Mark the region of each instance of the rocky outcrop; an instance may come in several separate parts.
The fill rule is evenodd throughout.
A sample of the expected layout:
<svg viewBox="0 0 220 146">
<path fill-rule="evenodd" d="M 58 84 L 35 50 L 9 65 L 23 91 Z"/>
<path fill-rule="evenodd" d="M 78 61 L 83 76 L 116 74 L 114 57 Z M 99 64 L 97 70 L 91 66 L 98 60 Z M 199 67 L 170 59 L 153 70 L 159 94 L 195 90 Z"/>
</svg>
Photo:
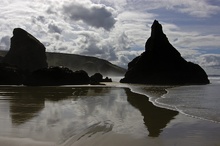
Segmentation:
<svg viewBox="0 0 220 146">
<path fill-rule="evenodd" d="M 33 72 L 26 80 L 24 84 L 30 86 L 50 86 L 69 85 L 77 85 L 88 84 L 90 83 L 90 79 L 88 75 L 85 71 L 82 70 L 73 72 L 73 71 L 65 67 L 50 67 L 48 68 L 40 69 Z"/>
<path fill-rule="evenodd" d="M 131 61 L 128 65 L 128 70 L 125 75 L 125 77 L 119 82 L 126 83 L 130 83 L 153 84 L 180 85 L 189 84 L 208 84 L 209 82 L 207 75 L 203 69 L 198 65 L 191 62 L 187 62 L 186 60 L 182 58 L 180 53 L 169 43 L 168 39 L 164 33 L 163 34 L 162 26 L 159 22 L 155 20 L 151 28 L 151 36 L 147 41 L 145 45 L 145 50 L 142 54 Z"/>
<path fill-rule="evenodd" d="M 13 36 L 11 39 L 11 44 L 10 49 L 6 56 L 4 57 L 3 62 L 16 66 L 24 72 L 30 73 L 31 72 L 42 68 L 46 68 L 47 66 L 46 56 L 45 51 L 46 50 L 43 44 L 30 34 L 24 30 L 20 28 L 15 28 L 13 32 Z"/>
<path fill-rule="evenodd" d="M 108 77 L 103 78 L 103 75 L 100 73 L 96 73 L 90 77 L 90 83 L 94 85 L 99 84 L 101 83 L 99 82 L 112 82 L 112 79 Z"/>
</svg>

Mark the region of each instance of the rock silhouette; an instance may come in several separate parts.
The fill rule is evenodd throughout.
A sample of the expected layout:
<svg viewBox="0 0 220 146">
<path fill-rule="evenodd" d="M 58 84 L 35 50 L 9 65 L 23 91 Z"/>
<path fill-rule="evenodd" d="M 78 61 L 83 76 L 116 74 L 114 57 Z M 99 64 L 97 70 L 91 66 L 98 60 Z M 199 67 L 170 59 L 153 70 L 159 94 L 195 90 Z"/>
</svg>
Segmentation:
<svg viewBox="0 0 220 146">
<path fill-rule="evenodd" d="M 33 36 L 24 30 L 20 28 L 15 28 L 13 31 L 13 36 L 11 39 L 11 44 L 9 52 L 4 51 L 0 51 L 0 85 L 19 85 L 23 84 L 28 85 L 58 85 L 83 84 L 87 84 L 88 80 L 88 76 L 87 72 L 92 73 L 97 71 L 102 73 L 106 75 L 108 74 L 115 75 L 120 75 L 124 74 L 126 70 L 117 66 L 112 64 L 106 60 L 100 59 L 94 57 L 84 56 L 73 54 L 50 53 L 46 52 L 46 49 L 42 43 Z M 60 81 L 57 81 L 58 78 L 54 78 L 54 80 L 48 76 L 49 79 L 44 81 L 39 77 L 45 78 L 50 72 L 55 76 L 62 72 Z M 108 78 L 106 78 L 101 81 L 112 81 Z M 80 71 L 73 72 L 70 70 L 78 70 Z M 48 68 L 48 66 L 56 66 L 58 67 L 52 67 Z M 60 68 L 59 66 L 65 66 L 65 68 Z M 68 73 L 71 72 L 71 79 Z M 35 77 L 36 77 L 40 80 L 38 82 Z M 81 78 L 84 75 L 85 79 Z M 65 74 L 68 77 L 64 77 Z M 77 78 L 78 74 L 80 78 L 79 78 Z"/>
<path fill-rule="evenodd" d="M 100 82 L 112 82 L 112 79 L 108 77 L 103 78 L 103 75 L 100 73 L 96 73 L 90 77 L 90 83 L 95 85 L 96 84 L 100 84 Z"/>
<path fill-rule="evenodd" d="M 46 53 L 45 51 L 46 49 L 43 44 L 30 34 L 24 30 L 20 28 L 16 28 L 13 32 L 13 36 L 11 39 L 11 46 L 9 51 L 3 59 L 1 59 L 0 70 L 0 85 L 17 85 L 40 86 L 49 86 L 68 85 L 90 84 L 90 79 L 87 73 L 82 70 L 73 72 L 73 71 L 66 67 L 48 67 Z"/>
<path fill-rule="evenodd" d="M 24 84 L 30 86 L 50 86 L 69 85 L 75 85 L 88 84 L 90 83 L 90 79 L 88 75 L 85 71 L 82 70 L 73 72 L 73 71 L 65 67 L 48 67 L 50 68 L 45 68 L 34 71 L 26 80 Z"/>
<path fill-rule="evenodd" d="M 182 58 L 180 53 L 169 43 L 168 39 L 164 33 L 163 34 L 162 26 L 156 19 L 151 28 L 151 36 L 147 41 L 145 45 L 145 50 L 142 54 L 131 61 L 128 65 L 128 70 L 125 75 L 125 77 L 119 82 L 126 83 L 130 83 L 153 84 L 176 85 L 193 84 L 208 84 L 209 82 L 207 75 L 203 69 L 198 65 L 191 62 L 187 62 L 186 60 Z"/>
<path fill-rule="evenodd" d="M 31 72 L 42 68 L 46 68 L 48 66 L 47 63 L 45 51 L 46 50 L 43 44 L 30 34 L 24 30 L 20 28 L 15 28 L 13 31 L 13 36 L 11 39 L 11 44 L 9 52 L 6 55 L 3 60 L 3 62 L 16 66 L 24 72 L 30 73 Z"/>
</svg>

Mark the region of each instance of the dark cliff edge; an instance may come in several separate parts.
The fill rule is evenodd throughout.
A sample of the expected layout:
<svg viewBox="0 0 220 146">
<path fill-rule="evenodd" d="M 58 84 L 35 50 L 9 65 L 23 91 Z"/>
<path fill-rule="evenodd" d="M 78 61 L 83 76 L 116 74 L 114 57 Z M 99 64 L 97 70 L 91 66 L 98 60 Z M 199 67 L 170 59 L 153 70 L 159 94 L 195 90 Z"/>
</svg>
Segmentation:
<svg viewBox="0 0 220 146">
<path fill-rule="evenodd" d="M 131 61 L 128 65 L 128 70 L 125 75 L 125 77 L 119 82 L 126 83 L 138 83 L 142 84 L 163 85 L 181 85 L 202 84 L 209 84 L 208 76 L 204 70 L 198 65 L 191 62 L 187 62 L 184 58 L 182 58 L 180 53 L 171 45 L 168 39 L 164 33 L 163 34 L 162 26 L 156 19 L 151 28 L 151 36 L 147 41 L 145 45 L 145 50 L 142 54 Z"/>
</svg>

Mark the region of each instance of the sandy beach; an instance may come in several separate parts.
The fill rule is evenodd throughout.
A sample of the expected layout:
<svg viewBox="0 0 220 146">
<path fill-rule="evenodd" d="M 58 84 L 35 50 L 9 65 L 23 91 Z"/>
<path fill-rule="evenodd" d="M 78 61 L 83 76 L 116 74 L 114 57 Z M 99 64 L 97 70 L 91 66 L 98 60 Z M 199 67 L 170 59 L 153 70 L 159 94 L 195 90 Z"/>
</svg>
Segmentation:
<svg viewBox="0 0 220 146">
<path fill-rule="evenodd" d="M 0 106 L 1 110 L 0 125 L 0 145 L 9 146 L 19 145 L 26 146 L 30 145 L 37 146 L 83 146 L 87 145 L 92 146 L 119 146 L 123 145 L 130 146 L 142 146 L 146 145 L 157 146 L 183 146 L 187 145 L 200 146 L 211 146 L 220 145 L 219 137 L 220 135 L 220 125 L 219 123 L 201 119 L 180 113 L 167 106 L 162 108 L 162 105 L 156 106 L 151 102 L 167 93 L 165 89 L 172 87 L 160 86 L 148 86 L 111 83 L 106 86 L 98 86 L 48 87 L 44 88 L 10 87 L 2 87 L 0 94 Z"/>
</svg>

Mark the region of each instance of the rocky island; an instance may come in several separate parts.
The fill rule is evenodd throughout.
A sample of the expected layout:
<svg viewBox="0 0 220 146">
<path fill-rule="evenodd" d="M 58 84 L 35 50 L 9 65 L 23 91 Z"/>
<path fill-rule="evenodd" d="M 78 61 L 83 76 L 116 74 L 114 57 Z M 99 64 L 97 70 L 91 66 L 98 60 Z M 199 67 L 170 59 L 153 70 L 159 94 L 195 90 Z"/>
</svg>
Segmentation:
<svg viewBox="0 0 220 146">
<path fill-rule="evenodd" d="M 163 85 L 180 85 L 201 84 L 208 84 L 209 82 L 208 77 L 205 71 L 198 65 L 191 62 L 187 62 L 184 58 L 182 58 L 180 53 L 171 45 L 168 39 L 164 33 L 163 34 L 162 26 L 156 19 L 151 28 L 151 36 L 147 41 L 145 45 L 145 51 L 139 56 L 133 59 L 128 65 L 128 70 L 125 75 L 125 77 L 119 82 L 126 83 L 138 83 L 142 84 Z"/>
</svg>

